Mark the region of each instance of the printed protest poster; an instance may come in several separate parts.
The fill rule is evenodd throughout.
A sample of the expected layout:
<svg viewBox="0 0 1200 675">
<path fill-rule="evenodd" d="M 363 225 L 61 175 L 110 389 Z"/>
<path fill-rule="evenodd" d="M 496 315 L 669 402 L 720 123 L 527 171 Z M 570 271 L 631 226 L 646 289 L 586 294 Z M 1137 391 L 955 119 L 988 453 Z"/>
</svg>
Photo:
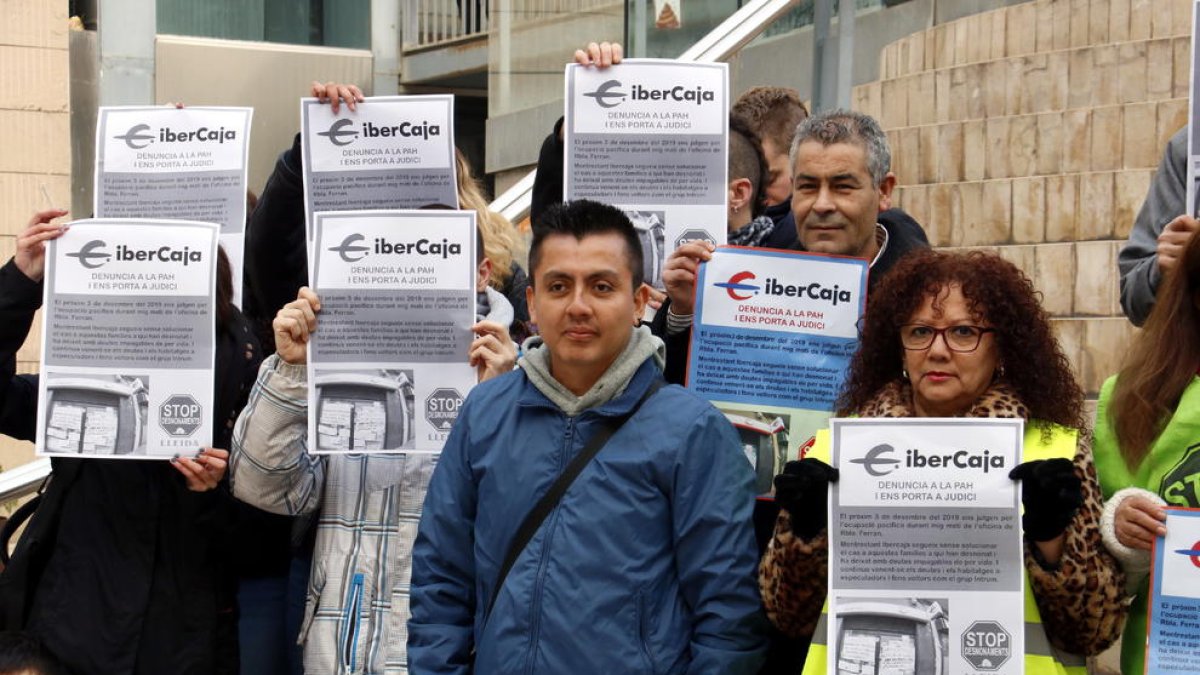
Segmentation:
<svg viewBox="0 0 1200 675">
<path fill-rule="evenodd" d="M 301 98 L 302 141 L 304 156 L 304 182 L 308 233 L 311 240 L 314 214 L 318 212 L 391 209 L 415 209 L 434 204 L 457 208 L 457 197 L 452 95 L 368 97 L 352 111 L 343 106 L 334 114 L 330 105 L 313 98 Z"/>
<path fill-rule="evenodd" d="M 177 108 L 163 107 L 101 107 L 97 117 L 94 216 L 98 218 L 132 218 L 177 219 L 218 223 L 220 227 L 220 242 L 231 262 L 235 303 L 240 300 L 244 243 L 249 139 L 252 108 L 209 107 Z"/>
<path fill-rule="evenodd" d="M 77 220 L 61 238 L 48 243 L 37 432 L 37 454 L 116 459 L 168 459 L 180 453 L 193 453 L 210 444 L 213 421 L 215 282 L 218 227 L 215 223 L 140 219 Z"/>
<path fill-rule="evenodd" d="M 584 198 L 611 204 L 625 211 L 637 229 L 644 249 L 644 281 L 657 288 L 663 288 L 662 274 L 665 257 L 680 244 L 697 239 L 723 245 L 727 230 L 727 200 L 728 68 L 726 64 L 683 63 L 670 60 L 632 59 L 603 70 L 571 64 L 566 68 L 564 194 L 567 200 Z"/>
<path fill-rule="evenodd" d="M 440 451 L 462 403 L 477 378 L 467 359 L 476 309 L 476 228 L 474 211 L 419 210 L 317 213 L 310 259 L 314 261 L 313 288 L 322 302 L 317 327 L 308 352 L 309 410 L 309 448 L 313 454 Z"/>
<path fill-rule="evenodd" d="M 1018 675 L 1024 672 L 1024 571 L 1019 484 L 1007 475 L 1021 461 L 1023 419 L 831 419 L 831 464 L 839 468 L 842 476 L 830 489 L 828 605 L 828 673 L 992 673 Z"/>
<path fill-rule="evenodd" d="M 1148 624 L 1146 673 L 1156 675 L 1195 673 L 1200 662 L 1200 509 L 1167 507 L 1166 538 L 1158 538 L 1154 546 L 1152 576 L 1150 586 L 1152 593 L 1148 608 Z"/>
<path fill-rule="evenodd" d="M 756 470 L 756 491 L 761 494 L 771 492 L 773 479 L 788 461 L 798 458 L 798 446 L 826 426 L 857 344 L 857 322 L 865 308 L 868 262 L 859 259 L 741 247 L 719 247 L 708 262 L 700 266 L 686 385 L 715 404 L 737 428 L 747 457 Z"/>
</svg>

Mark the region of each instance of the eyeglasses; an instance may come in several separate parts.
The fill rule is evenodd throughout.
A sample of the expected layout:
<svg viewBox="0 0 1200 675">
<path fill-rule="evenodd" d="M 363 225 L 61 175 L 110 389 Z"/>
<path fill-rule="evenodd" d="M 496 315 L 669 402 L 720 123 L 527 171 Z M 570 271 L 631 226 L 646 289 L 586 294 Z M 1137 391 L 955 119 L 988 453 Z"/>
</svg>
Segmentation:
<svg viewBox="0 0 1200 675">
<path fill-rule="evenodd" d="M 944 328 L 937 328 L 923 324 L 905 324 L 900 327 L 900 339 L 904 349 L 917 351 L 929 349 L 939 335 L 943 337 L 945 343 L 950 350 L 959 353 L 967 353 L 975 351 L 978 347 L 984 334 L 993 332 L 997 329 L 968 325 L 957 325 Z"/>
</svg>

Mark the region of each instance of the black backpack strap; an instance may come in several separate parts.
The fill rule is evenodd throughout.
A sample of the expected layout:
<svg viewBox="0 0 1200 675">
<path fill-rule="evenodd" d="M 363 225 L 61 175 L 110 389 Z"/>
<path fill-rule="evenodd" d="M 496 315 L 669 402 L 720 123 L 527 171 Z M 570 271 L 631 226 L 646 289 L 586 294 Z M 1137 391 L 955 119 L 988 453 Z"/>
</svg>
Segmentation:
<svg viewBox="0 0 1200 675">
<path fill-rule="evenodd" d="M 11 539 L 17 531 L 35 512 L 45 497 L 40 489 L 35 495 L 12 513 L 0 529 L 0 565 L 7 567 L 10 562 L 9 548 Z"/>
<path fill-rule="evenodd" d="M 654 380 L 643 395 L 627 414 L 606 419 L 584 448 L 577 454 L 523 520 L 510 544 L 498 574 L 484 620 L 485 626 L 504 583 L 516 560 L 526 547 L 545 519 L 557 505 L 572 483 L 609 440 L 629 419 L 633 417 L 644 403 L 667 383 L 660 377 Z"/>
</svg>

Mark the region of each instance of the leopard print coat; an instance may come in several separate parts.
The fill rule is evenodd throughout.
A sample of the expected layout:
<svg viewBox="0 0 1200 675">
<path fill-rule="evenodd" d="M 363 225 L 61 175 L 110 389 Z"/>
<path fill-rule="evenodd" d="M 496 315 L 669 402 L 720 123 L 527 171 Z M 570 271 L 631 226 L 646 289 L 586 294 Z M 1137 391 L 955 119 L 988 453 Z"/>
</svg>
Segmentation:
<svg viewBox="0 0 1200 675">
<path fill-rule="evenodd" d="M 1127 605 L 1122 592 L 1124 581 L 1120 567 L 1103 546 L 1099 529 L 1102 501 L 1092 458 L 1090 433 L 1081 430 L 1074 460 L 1075 472 L 1082 482 L 1084 502 L 1067 530 L 1062 555 L 1057 566 L 1044 565 L 1035 545 L 1026 542 L 1025 565 L 1047 636 L 1055 647 L 1072 654 L 1091 655 L 1104 650 L 1116 640 L 1123 626 Z M 760 565 L 760 592 L 769 617 L 782 633 L 794 638 L 810 639 L 821 613 L 827 591 L 828 542 L 825 530 L 807 542 L 792 533 L 790 515 L 783 509 L 778 517 L 773 536 Z M 1028 410 L 1009 387 L 997 383 L 988 389 L 965 417 L 1028 418 Z M 915 417 L 909 383 L 898 380 L 885 388 L 858 413 L 864 417 Z"/>
</svg>

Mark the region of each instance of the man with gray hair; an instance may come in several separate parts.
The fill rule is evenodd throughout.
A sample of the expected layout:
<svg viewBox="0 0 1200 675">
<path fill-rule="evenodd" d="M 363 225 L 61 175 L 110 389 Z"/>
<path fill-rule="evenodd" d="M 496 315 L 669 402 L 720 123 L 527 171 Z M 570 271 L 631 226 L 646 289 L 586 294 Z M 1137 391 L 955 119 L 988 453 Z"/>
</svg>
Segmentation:
<svg viewBox="0 0 1200 675">
<path fill-rule="evenodd" d="M 871 262 L 870 284 L 874 287 L 885 273 L 910 250 L 929 246 L 921 227 L 889 227 L 879 221 L 880 212 L 891 208 L 891 199 L 896 179 L 890 168 L 890 152 L 885 135 L 875 119 L 865 114 L 843 110 L 833 110 L 809 118 L 798 127 L 790 152 L 793 175 L 792 207 L 801 247 L 808 251 L 865 258 Z"/>
<path fill-rule="evenodd" d="M 875 119 L 865 114 L 840 109 L 823 112 L 808 118 L 798 126 L 791 148 L 792 190 L 791 205 L 798 235 L 797 250 L 862 258 L 871 262 L 868 293 L 879 284 L 888 270 L 910 251 L 930 246 L 921 226 L 899 209 L 891 210 L 891 198 L 896 179 L 890 168 L 890 152 L 885 135 Z M 691 242 L 678 247 L 665 262 L 663 277 L 669 301 L 656 324 L 664 322 L 667 348 L 666 378 L 681 383 L 686 366 L 698 264 L 709 259 L 714 246 L 705 242 Z"/>
</svg>

